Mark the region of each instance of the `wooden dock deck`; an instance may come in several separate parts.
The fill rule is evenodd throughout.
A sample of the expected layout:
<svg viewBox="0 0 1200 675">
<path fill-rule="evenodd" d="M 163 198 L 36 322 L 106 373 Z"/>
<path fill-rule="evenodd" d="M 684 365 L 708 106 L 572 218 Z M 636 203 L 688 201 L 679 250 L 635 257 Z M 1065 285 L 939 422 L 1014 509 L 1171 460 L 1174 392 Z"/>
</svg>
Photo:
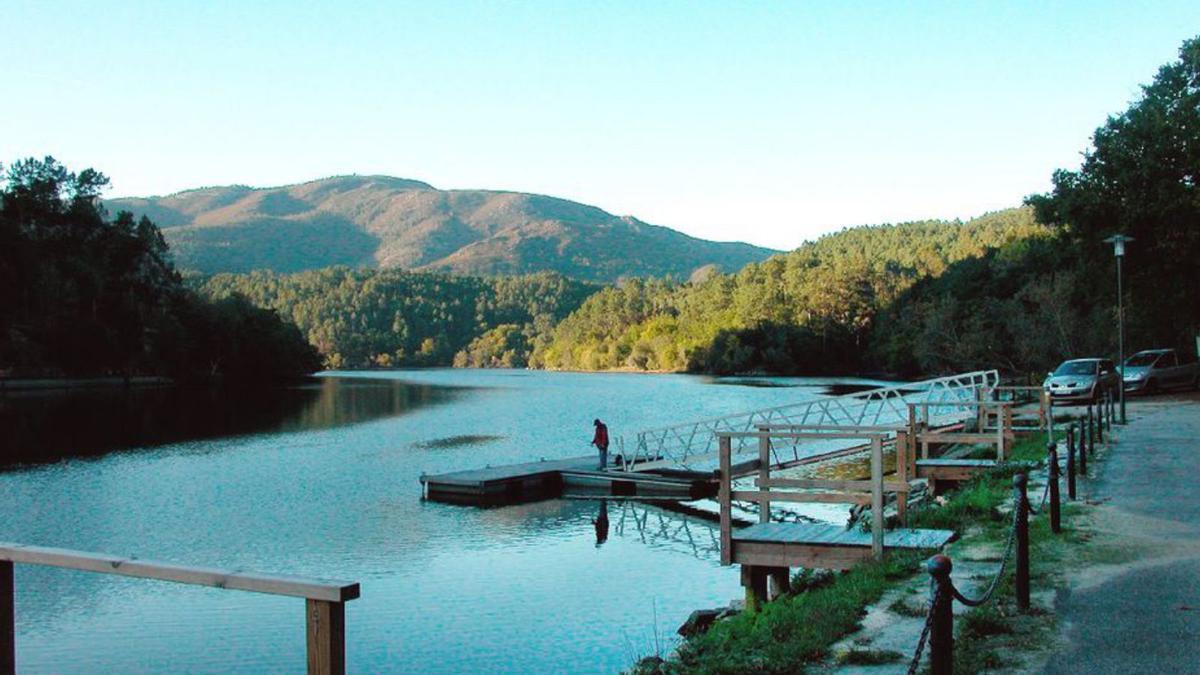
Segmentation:
<svg viewBox="0 0 1200 675">
<path fill-rule="evenodd" d="M 872 558 L 872 535 L 858 528 L 848 529 L 842 526 L 819 523 L 788 523 L 766 522 L 735 530 L 732 534 L 732 562 L 736 564 L 772 567 L 815 567 L 831 569 L 848 569 L 857 563 Z M 884 547 L 891 549 L 940 549 L 956 535 L 953 531 L 924 529 L 895 529 L 884 532 Z"/>
<path fill-rule="evenodd" d="M 427 499 L 436 501 L 483 506 L 508 504 L 562 496 L 565 490 L 578 491 L 586 496 L 667 497 L 678 499 L 695 499 L 716 494 L 715 482 L 710 474 L 674 471 L 654 472 L 628 472 L 615 469 L 599 470 L 596 455 L 495 466 L 421 477 Z"/>
</svg>

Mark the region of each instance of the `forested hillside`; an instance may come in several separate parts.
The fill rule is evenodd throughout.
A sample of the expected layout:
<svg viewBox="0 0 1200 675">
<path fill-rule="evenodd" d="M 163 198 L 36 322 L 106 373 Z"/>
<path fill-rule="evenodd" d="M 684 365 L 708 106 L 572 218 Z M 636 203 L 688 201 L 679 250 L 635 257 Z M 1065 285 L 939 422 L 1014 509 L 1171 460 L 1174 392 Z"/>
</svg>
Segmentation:
<svg viewBox="0 0 1200 675">
<path fill-rule="evenodd" d="M 194 279 L 193 284 L 207 296 L 218 299 L 239 293 L 295 322 L 332 368 L 450 365 L 490 367 L 524 367 L 540 337 L 600 287 L 551 273 L 491 278 L 413 272 L 337 267 L 293 274 L 258 272 L 244 275 L 226 274 Z"/>
<path fill-rule="evenodd" d="M 153 374 L 180 377 L 278 378 L 310 373 L 320 366 L 320 358 L 291 324 L 235 295 L 211 304 L 183 287 L 158 228 L 149 219 L 124 212 L 109 220 L 97 197 L 109 181 L 91 168 L 74 174 L 50 157 L 15 161 L 0 184 L 0 332 L 0 376 L 125 375 Z"/>
<path fill-rule="evenodd" d="M 1104 240 L 1118 233 L 1135 238 L 1126 246 L 1124 296 L 1127 334 L 1126 354 L 1152 347 L 1175 347 L 1185 354 L 1194 354 L 1200 331 L 1200 38 L 1183 43 L 1179 60 L 1163 66 L 1126 111 L 1112 117 L 1096 130 L 1080 170 L 1055 172 L 1053 192 L 1029 198 L 1039 220 L 1054 226 L 1055 238 L 1017 242 L 981 258 L 964 261 L 940 277 L 917 284 L 881 318 L 872 342 L 873 357 L 886 367 L 904 371 L 942 371 L 992 364 L 1020 371 L 1043 371 L 1060 359 L 1073 356 L 1117 356 L 1116 274 L 1113 247 Z"/>
<path fill-rule="evenodd" d="M 592 206 L 542 195 L 486 190 L 440 190 L 422 182 L 385 176 L 339 176 L 288 186 L 258 189 L 240 186 L 202 188 L 162 197 L 114 199 L 108 208 L 147 215 L 161 223 L 181 268 L 208 273 L 266 270 L 293 272 L 338 265 L 475 275 L 526 274 L 550 270 L 578 279 L 607 282 L 630 276 L 689 276 L 694 270 L 711 264 L 730 272 L 775 252 L 746 244 L 706 241 L 629 217 L 619 217 Z"/>
<path fill-rule="evenodd" d="M 846 229 L 730 275 L 715 275 L 688 283 L 631 280 L 597 294 L 555 328 L 550 340 L 533 355 L 533 364 L 547 368 L 676 370 L 683 369 L 723 373 L 759 370 L 789 373 L 826 373 L 855 371 L 865 366 L 863 356 L 880 312 L 920 279 L 936 277 L 953 264 L 1014 241 L 1050 236 L 1048 229 L 1035 223 L 1029 208 L 992 213 L 966 223 L 932 221 Z"/>
</svg>

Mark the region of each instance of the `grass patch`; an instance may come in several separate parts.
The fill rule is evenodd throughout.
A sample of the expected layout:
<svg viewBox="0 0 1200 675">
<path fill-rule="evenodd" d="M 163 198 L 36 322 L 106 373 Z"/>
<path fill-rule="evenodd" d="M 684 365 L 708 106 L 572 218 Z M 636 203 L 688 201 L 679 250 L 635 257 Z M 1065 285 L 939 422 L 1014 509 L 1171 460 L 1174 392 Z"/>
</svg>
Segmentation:
<svg viewBox="0 0 1200 675">
<path fill-rule="evenodd" d="M 706 633 L 683 644 L 672 661 L 657 665 L 658 672 L 727 673 L 752 671 L 767 673 L 795 673 L 803 670 L 805 666 L 828 656 L 829 645 L 858 628 L 865 607 L 879 599 L 896 580 L 909 577 L 918 571 L 924 556 L 918 553 L 896 552 L 888 555 L 884 561 L 866 563 L 835 577 L 831 583 L 798 595 L 784 598 L 768 604 L 757 614 L 742 614 L 719 623 Z"/>
</svg>

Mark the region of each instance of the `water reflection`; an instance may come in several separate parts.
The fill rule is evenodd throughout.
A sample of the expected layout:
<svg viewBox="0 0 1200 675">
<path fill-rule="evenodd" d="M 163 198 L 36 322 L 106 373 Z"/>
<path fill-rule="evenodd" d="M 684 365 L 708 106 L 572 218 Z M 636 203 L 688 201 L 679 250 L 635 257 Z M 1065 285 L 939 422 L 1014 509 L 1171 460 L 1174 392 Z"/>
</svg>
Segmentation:
<svg viewBox="0 0 1200 675">
<path fill-rule="evenodd" d="M 290 387 L 252 387 L 184 386 L 11 392 L 0 395 L 0 429 L 0 467 L 56 462 L 63 459 L 101 455 L 111 451 L 222 437 L 322 429 L 401 415 L 415 409 L 450 401 L 467 388 L 384 380 L 321 378 Z"/>
</svg>

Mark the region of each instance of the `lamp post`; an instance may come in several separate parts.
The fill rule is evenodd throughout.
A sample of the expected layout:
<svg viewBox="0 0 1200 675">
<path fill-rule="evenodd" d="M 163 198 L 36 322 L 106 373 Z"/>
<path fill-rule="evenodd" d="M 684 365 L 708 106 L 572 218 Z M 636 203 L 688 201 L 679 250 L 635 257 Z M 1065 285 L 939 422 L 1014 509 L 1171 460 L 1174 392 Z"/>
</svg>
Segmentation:
<svg viewBox="0 0 1200 675">
<path fill-rule="evenodd" d="M 1122 261 L 1125 251 L 1125 243 L 1135 239 L 1121 234 L 1116 234 L 1103 241 L 1113 244 L 1116 261 L 1118 313 L 1120 381 L 1119 391 L 1120 413 L 1120 424 L 1126 424 L 1126 404 L 1124 378 L 1125 355 L 1124 350 L 1124 323 L 1122 277 Z"/>
</svg>

